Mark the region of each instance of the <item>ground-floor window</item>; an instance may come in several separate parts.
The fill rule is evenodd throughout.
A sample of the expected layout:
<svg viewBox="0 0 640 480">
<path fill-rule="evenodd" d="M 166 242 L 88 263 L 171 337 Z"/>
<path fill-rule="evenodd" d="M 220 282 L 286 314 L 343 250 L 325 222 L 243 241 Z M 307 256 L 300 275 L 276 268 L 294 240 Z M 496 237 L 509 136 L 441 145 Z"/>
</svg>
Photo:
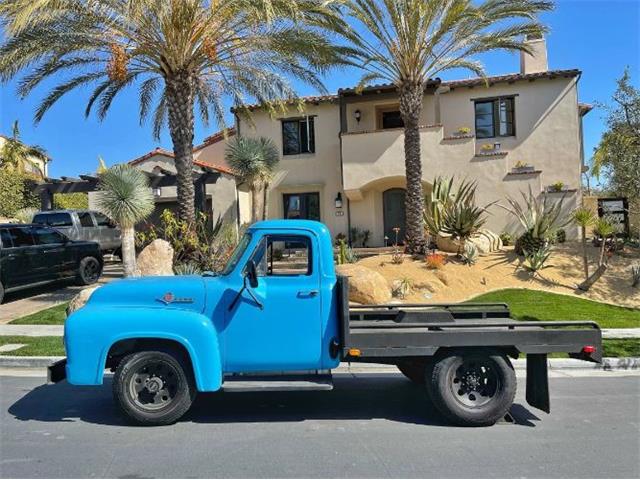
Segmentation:
<svg viewBox="0 0 640 480">
<path fill-rule="evenodd" d="M 283 194 L 284 210 L 284 219 L 297 219 L 320 220 L 320 201 L 318 192 L 309 192 L 305 193 Z"/>
</svg>

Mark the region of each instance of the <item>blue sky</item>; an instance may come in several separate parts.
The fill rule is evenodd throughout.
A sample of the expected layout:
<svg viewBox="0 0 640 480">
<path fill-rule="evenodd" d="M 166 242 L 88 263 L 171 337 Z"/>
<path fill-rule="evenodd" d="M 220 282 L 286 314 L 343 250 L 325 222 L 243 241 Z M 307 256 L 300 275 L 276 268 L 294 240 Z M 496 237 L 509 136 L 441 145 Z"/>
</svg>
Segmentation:
<svg viewBox="0 0 640 480">
<path fill-rule="evenodd" d="M 24 100 L 17 99 L 15 81 L 0 86 L 0 133 L 9 134 L 13 120 L 19 120 L 24 142 L 42 145 L 53 158 L 50 168 L 51 176 L 74 175 L 95 171 L 99 154 L 109 165 L 129 160 L 159 146 L 171 149 L 171 141 L 166 131 L 159 142 L 153 140 L 150 124 L 139 125 L 137 98 L 134 90 L 129 90 L 116 99 L 106 119 L 101 122 L 94 116 L 85 120 L 84 111 L 89 90 L 78 90 L 68 95 L 49 111 L 39 125 L 33 125 L 33 113 L 38 102 L 47 91 L 46 86 L 38 89 Z M 615 80 L 621 76 L 625 67 L 629 65 L 634 85 L 640 85 L 640 0 L 558 0 L 555 10 L 544 15 L 542 19 L 552 29 L 546 39 L 550 69 L 578 68 L 583 71 L 579 86 L 580 102 L 608 102 L 615 88 Z M 517 72 L 519 68 L 518 54 L 496 53 L 482 57 L 489 75 Z M 595 109 L 584 118 L 585 151 L 589 155 L 598 142 L 604 127 L 604 111 Z M 325 85 L 331 93 L 339 88 L 356 84 L 361 74 L 355 70 L 340 70 L 326 76 Z M 214 124 L 208 127 L 198 124 L 196 128 L 195 144 L 218 129 Z M 449 72 L 442 75 L 442 79 L 463 78 L 471 76 L 460 72 Z M 303 85 L 295 85 L 302 95 L 317 93 Z"/>
</svg>

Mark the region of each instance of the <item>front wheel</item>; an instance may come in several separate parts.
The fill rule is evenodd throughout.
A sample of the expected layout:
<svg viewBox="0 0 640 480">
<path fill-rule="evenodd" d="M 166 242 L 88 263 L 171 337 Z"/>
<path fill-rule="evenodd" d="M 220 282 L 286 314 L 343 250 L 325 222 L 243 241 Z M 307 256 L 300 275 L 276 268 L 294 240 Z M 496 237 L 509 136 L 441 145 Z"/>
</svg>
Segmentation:
<svg viewBox="0 0 640 480">
<path fill-rule="evenodd" d="M 152 351 L 144 351 L 128 355 L 120 363 L 115 372 L 113 383 L 113 392 L 114 398 L 120 409 L 131 423 L 141 425 L 166 425 L 174 423 L 188 411 L 197 393 L 191 372 L 178 357 L 166 352 Z"/>
<path fill-rule="evenodd" d="M 517 384 L 514 370 L 508 358 L 494 351 L 480 350 L 456 350 L 443 355 L 436 359 L 427 376 L 427 390 L 434 404 L 441 414 L 454 424 L 465 426 L 487 426 L 493 424 L 507 413 L 514 400 Z"/>
</svg>

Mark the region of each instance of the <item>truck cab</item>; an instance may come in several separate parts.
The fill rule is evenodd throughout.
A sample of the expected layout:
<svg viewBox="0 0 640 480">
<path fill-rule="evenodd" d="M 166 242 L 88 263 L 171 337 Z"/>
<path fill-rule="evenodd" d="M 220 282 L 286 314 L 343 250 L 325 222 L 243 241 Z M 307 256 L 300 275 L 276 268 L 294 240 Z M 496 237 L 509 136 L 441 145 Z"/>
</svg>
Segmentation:
<svg viewBox="0 0 640 480">
<path fill-rule="evenodd" d="M 65 326 L 66 359 L 48 368 L 51 381 L 66 379 L 74 385 L 102 385 L 106 368 L 115 372 L 112 383 L 114 398 L 123 413 L 132 423 L 154 425 L 174 423 L 189 409 L 198 391 L 331 390 L 331 372 L 341 361 L 395 364 L 408 379 L 425 386 L 437 409 L 453 423 L 474 426 L 491 425 L 508 411 L 515 395 L 516 381 L 510 358 L 527 355 L 527 401 L 532 405 L 549 412 L 549 399 L 546 356 L 552 352 L 564 352 L 587 361 L 601 360 L 601 334 L 594 322 L 515 322 L 505 304 L 432 304 L 350 305 L 348 299 L 348 278 L 336 276 L 331 235 L 322 223 L 302 220 L 274 220 L 254 223 L 240 240 L 226 267 L 217 274 L 165 277 L 144 277 L 115 281 L 96 290 L 86 305 L 68 317 Z"/>
</svg>

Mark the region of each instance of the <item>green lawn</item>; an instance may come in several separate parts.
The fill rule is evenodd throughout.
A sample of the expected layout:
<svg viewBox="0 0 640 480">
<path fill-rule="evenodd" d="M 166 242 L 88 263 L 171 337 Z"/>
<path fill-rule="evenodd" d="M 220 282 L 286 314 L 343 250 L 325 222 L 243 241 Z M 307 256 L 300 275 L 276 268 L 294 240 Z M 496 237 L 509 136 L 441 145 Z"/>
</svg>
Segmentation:
<svg viewBox="0 0 640 480">
<path fill-rule="evenodd" d="M 36 337 L 14 336 L 0 336 L 0 345 L 9 344 L 26 344 L 26 346 L 12 352 L 7 352 L 0 355 L 25 356 L 64 356 L 65 352 L 63 346 L 62 337 Z M 603 342 L 605 357 L 640 357 L 640 340 L 636 339 L 608 339 Z M 551 356 L 566 357 L 565 353 Z"/>
<path fill-rule="evenodd" d="M 65 354 L 62 337 L 49 336 L 43 337 L 15 336 L 0 336 L 0 345 L 11 344 L 25 344 L 25 346 L 15 351 L 1 353 L 0 355 L 17 356 L 64 356 Z"/>
<path fill-rule="evenodd" d="M 33 325 L 59 325 L 64 324 L 66 317 L 65 311 L 68 303 L 64 303 L 35 313 L 19 318 L 10 322 L 10 324 Z"/>
<path fill-rule="evenodd" d="M 508 304 L 513 317 L 518 320 L 527 321 L 551 321 L 592 320 L 598 322 L 601 328 L 640 328 L 640 310 L 610 305 L 565 295 L 534 290 L 518 289 L 504 289 L 475 297 L 469 301 L 478 302 L 503 302 Z"/>
</svg>

